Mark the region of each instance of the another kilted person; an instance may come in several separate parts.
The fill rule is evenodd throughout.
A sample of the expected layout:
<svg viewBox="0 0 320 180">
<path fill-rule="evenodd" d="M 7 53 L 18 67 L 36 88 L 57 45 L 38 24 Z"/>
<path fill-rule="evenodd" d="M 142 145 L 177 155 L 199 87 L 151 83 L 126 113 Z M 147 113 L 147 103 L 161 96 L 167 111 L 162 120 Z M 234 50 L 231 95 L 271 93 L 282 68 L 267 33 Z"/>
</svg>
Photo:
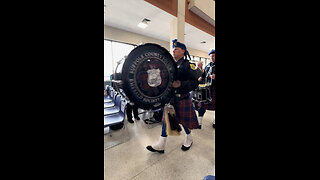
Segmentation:
<svg viewBox="0 0 320 180">
<path fill-rule="evenodd" d="M 199 82 L 198 81 L 199 75 L 196 71 L 196 66 L 188 61 L 186 57 L 190 56 L 185 45 L 181 43 L 174 39 L 173 42 L 173 54 L 174 58 L 177 63 L 177 79 L 174 81 L 172 86 L 176 89 L 175 94 L 173 98 L 170 103 L 174 108 L 175 114 L 175 118 L 174 120 L 178 127 L 180 123 L 183 127 L 186 134 L 185 140 L 181 148 L 184 152 L 185 151 L 189 150 L 193 142 L 191 134 L 191 129 L 195 129 L 199 126 L 197 117 L 191 99 L 190 91 L 195 90 L 198 86 Z M 152 152 L 164 153 L 167 135 L 165 119 L 165 112 L 163 118 L 162 132 L 159 140 L 155 144 L 145 147 Z M 168 129 L 169 131 L 169 124 Z"/>
<path fill-rule="evenodd" d="M 210 103 L 206 103 L 200 102 L 198 104 L 199 107 L 198 112 L 199 118 L 198 116 L 199 124 L 199 128 L 201 129 L 202 120 L 206 110 L 215 110 L 215 50 L 211 50 L 208 55 L 210 55 L 211 61 L 205 68 L 205 69 L 202 75 L 199 79 L 200 82 L 209 83 L 211 84 L 210 87 L 212 101 Z M 215 128 L 215 117 L 213 120 L 213 128 Z"/>
</svg>

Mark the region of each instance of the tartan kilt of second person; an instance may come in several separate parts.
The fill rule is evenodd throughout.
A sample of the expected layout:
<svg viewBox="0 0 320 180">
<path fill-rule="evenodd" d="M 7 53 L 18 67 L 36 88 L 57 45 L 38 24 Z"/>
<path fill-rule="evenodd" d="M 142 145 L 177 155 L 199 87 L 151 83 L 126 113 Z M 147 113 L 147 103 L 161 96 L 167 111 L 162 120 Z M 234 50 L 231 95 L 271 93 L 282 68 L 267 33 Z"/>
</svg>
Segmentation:
<svg viewBox="0 0 320 180">
<path fill-rule="evenodd" d="M 215 87 L 211 87 L 211 95 L 212 101 L 210 103 L 206 103 L 200 102 L 198 104 L 199 108 L 203 108 L 207 110 L 215 110 Z"/>
</svg>

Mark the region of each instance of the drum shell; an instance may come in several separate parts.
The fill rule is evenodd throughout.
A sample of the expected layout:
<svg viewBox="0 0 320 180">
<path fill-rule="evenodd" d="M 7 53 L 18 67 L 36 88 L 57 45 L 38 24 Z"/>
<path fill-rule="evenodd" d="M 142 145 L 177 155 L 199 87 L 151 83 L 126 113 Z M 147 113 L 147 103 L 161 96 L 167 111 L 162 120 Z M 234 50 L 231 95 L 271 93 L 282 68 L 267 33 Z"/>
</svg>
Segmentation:
<svg viewBox="0 0 320 180">
<path fill-rule="evenodd" d="M 169 102 L 174 93 L 174 89 L 172 86 L 173 81 L 176 79 L 177 69 L 176 63 L 170 53 L 164 48 L 156 44 L 148 43 L 139 46 L 132 50 L 126 59 L 123 65 L 121 76 L 123 89 L 127 97 L 137 106 L 142 109 L 158 109 L 162 107 Z"/>
<path fill-rule="evenodd" d="M 201 102 L 208 103 L 211 101 L 211 93 L 210 86 L 198 86 L 198 88 L 194 91 L 193 92 L 193 100 L 197 102 Z"/>
</svg>

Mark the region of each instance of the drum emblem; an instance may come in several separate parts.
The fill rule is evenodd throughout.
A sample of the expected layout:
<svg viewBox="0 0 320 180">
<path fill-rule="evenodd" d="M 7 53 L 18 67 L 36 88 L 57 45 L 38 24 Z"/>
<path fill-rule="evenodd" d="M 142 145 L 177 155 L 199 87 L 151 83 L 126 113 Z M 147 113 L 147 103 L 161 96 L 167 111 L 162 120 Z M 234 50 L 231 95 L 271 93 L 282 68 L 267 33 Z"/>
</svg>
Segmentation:
<svg viewBox="0 0 320 180">
<path fill-rule="evenodd" d="M 148 85 L 151 87 L 156 87 L 160 85 L 161 83 L 160 69 L 149 69 L 148 71 L 147 69 L 148 77 Z"/>
</svg>

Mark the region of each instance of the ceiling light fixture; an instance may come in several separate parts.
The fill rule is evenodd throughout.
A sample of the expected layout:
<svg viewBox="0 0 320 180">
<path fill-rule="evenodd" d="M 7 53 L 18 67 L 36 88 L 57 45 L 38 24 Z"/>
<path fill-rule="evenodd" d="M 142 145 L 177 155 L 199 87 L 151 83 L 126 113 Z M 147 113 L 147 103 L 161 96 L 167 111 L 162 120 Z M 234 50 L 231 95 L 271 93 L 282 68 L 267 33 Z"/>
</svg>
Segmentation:
<svg viewBox="0 0 320 180">
<path fill-rule="evenodd" d="M 140 22 L 137 26 L 144 29 L 145 28 L 148 26 L 148 22 L 152 21 L 150 20 L 145 18 L 141 21 L 143 22 Z"/>
</svg>

